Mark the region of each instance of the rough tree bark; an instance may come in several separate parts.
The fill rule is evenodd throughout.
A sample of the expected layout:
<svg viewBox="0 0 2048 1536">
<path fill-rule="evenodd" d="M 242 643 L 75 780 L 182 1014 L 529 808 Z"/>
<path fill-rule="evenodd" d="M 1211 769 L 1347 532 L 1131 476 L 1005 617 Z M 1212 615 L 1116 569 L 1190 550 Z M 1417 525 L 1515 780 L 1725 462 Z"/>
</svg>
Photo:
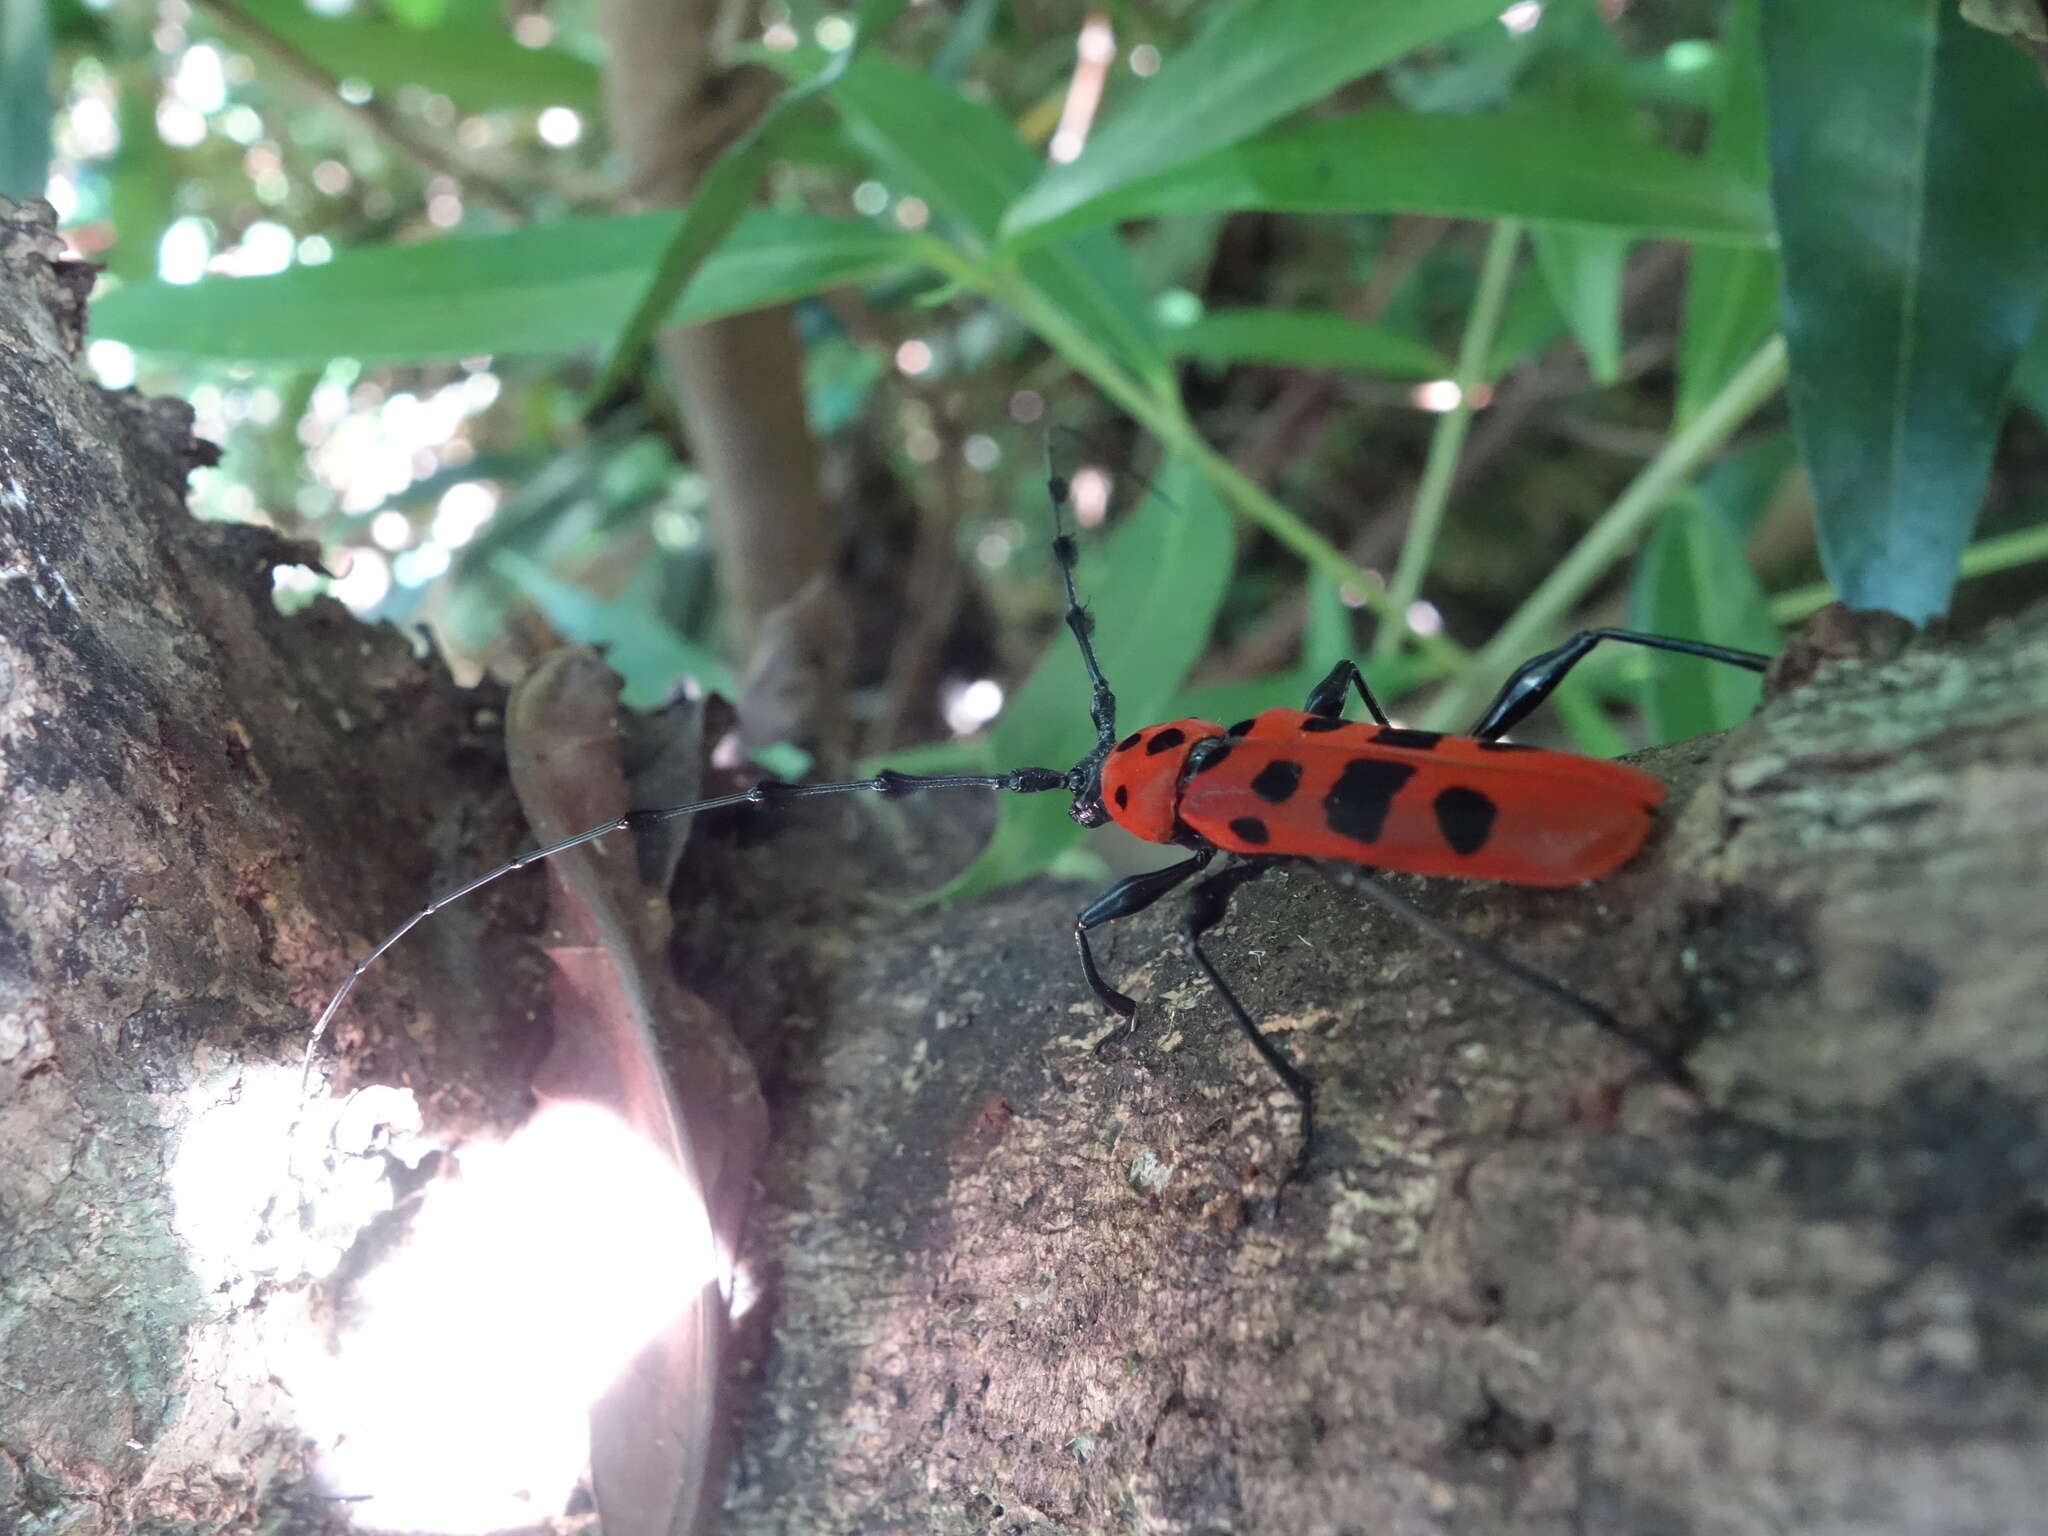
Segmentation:
<svg viewBox="0 0 2048 1536">
<path fill-rule="evenodd" d="M 1667 834 L 1613 881 L 1560 893 L 1412 886 L 1439 916 L 1512 949 L 1690 1049 L 1712 1111 L 1633 1076 L 1627 1053 L 1302 874 L 1248 888 L 1216 953 L 1320 1085 L 1321 1142 L 1308 1171 L 1272 1202 L 1296 1119 L 1173 948 L 1165 914 L 1124 925 L 1109 964 L 1147 1009 L 1135 1038 L 1107 1042 L 1071 966 L 1072 888 L 1042 882 L 959 910 L 894 910 L 872 888 L 917 886 L 893 850 L 959 846 L 959 805 L 902 803 L 901 844 L 848 801 L 699 829 L 677 895 L 685 979 L 762 1048 L 776 1130 L 751 1253 L 771 1315 L 725 1528 L 750 1532 L 1999 1532 L 2038 1528 L 2048 1486 L 2048 1041 L 2039 981 L 2048 941 L 2048 612 L 1974 639 L 1822 666 L 1736 733 L 1652 756 L 1675 790 Z M 26 1530 L 310 1528 L 332 1514 L 302 1483 L 290 1408 L 247 1364 L 317 1289 L 194 1273 L 163 1173 L 168 1148 L 208 1103 L 295 1056 L 304 1009 L 393 914 L 510 846 L 509 801 L 477 708 L 392 637 L 269 612 L 267 536 L 186 522 L 178 487 L 197 454 L 183 409 L 99 392 L 70 375 L 78 299 L 40 226 L 8 224 L 0 304 L 0 550 L 6 564 L 0 1063 L 0 1525 Z M 509 881 L 427 924 L 365 991 L 341 1046 L 353 1073 L 410 1080 L 454 1130 L 513 1117 L 537 1055 L 530 882 Z"/>
</svg>

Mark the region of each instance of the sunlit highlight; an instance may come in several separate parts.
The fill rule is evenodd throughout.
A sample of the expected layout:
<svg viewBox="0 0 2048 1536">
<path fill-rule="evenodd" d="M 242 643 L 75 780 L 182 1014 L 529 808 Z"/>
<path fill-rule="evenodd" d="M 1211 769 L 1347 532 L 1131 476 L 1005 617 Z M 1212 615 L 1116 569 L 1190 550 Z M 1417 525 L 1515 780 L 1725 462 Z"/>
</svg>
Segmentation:
<svg viewBox="0 0 2048 1536">
<path fill-rule="evenodd" d="M 1511 34 L 1521 35 L 1533 30 L 1541 19 L 1543 8 L 1539 0 L 1517 0 L 1501 12 L 1499 18 L 1501 24 Z"/>
<path fill-rule="evenodd" d="M 1411 402 L 1422 410 L 1439 413 L 1455 410 L 1463 400 L 1463 392 L 1455 380 L 1448 379 L 1437 379 L 1418 384 L 1411 392 Z"/>
<path fill-rule="evenodd" d="M 544 109 L 537 118 L 536 130 L 543 142 L 555 147 L 567 147 L 579 141 L 583 132 L 582 117 L 571 107 L 556 105 Z"/>
<path fill-rule="evenodd" d="M 1434 636 L 1440 634 L 1443 628 L 1442 615 L 1432 603 L 1424 600 L 1416 600 L 1409 605 L 1405 615 L 1408 626 L 1412 632 L 1422 636 Z"/>
<path fill-rule="evenodd" d="M 1071 476 L 1069 488 L 1071 503 L 1076 521 L 1083 527 L 1097 527 L 1105 520 L 1113 490 L 1113 479 L 1105 469 L 1093 465 L 1080 467 Z"/>
<path fill-rule="evenodd" d="M 386 1086 L 301 1104 L 297 1068 L 246 1066 L 189 1092 L 168 1180 L 177 1231 L 202 1289 L 225 1315 L 259 1302 L 272 1321 L 267 1357 L 252 1363 L 255 1380 L 275 1382 L 311 1445 L 325 1490 L 349 1501 L 356 1529 L 464 1534 L 537 1524 L 564 1511 L 588 1462 L 588 1410 L 630 1361 L 695 1301 L 719 1272 L 714 1240 L 696 1186 L 611 1110 L 589 1103 L 550 1102 L 503 1142 L 464 1145 L 408 1208 L 394 1208 L 392 1170 L 449 1150 L 425 1138 L 411 1093 Z"/>
<path fill-rule="evenodd" d="M 943 692 L 942 707 L 949 729 L 957 736 L 969 736 L 1000 714 L 1005 698 L 1003 688 L 995 680 L 983 678 L 965 684 L 949 682 Z"/>
<path fill-rule="evenodd" d="M 309 1351 L 286 1379 L 332 1492 L 357 1499 L 357 1524 L 387 1529 L 480 1533 L 562 1512 L 588 1459 L 588 1409 L 632 1358 L 698 1297 L 717 1271 L 714 1246 L 699 1194 L 676 1169 L 610 1111 L 588 1103 L 546 1105 L 502 1145 L 463 1148 L 460 1176 L 431 1185 L 398 1252 L 355 1286 L 347 1314 L 355 1319 L 333 1352 Z"/>
</svg>

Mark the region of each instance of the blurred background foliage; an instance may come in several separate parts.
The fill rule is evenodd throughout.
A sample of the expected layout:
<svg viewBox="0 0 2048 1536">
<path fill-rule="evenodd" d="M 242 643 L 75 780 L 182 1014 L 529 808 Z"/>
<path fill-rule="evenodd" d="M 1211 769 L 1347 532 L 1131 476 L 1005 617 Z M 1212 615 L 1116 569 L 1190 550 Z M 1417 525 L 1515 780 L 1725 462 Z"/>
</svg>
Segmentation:
<svg viewBox="0 0 2048 1536">
<path fill-rule="evenodd" d="M 1401 719 L 1463 725 L 1514 663 L 1576 626 L 1614 623 L 1773 651 L 1781 627 L 1832 598 L 1974 625 L 2035 596 L 2048 539 L 2048 348 L 2036 338 L 2048 253 L 2048 117 L 2038 64 L 1942 0 L 1435 0 L 1120 0 L 1116 3 L 740 0 L 706 10 L 719 66 L 781 81 L 681 212 L 623 212 L 603 108 L 604 22 L 586 0 L 0 0 L 0 191 L 51 198 L 77 251 L 105 266 L 86 361 L 104 382 L 187 396 L 226 458 L 195 480 L 202 515 L 264 522 L 320 550 L 277 578 L 281 604 L 330 593 L 365 618 L 425 627 L 462 675 L 515 670 L 557 638 L 601 643 L 642 706 L 685 682 L 729 693 L 750 659 L 726 652 L 704 475 L 647 342 L 659 327 L 787 303 L 803 349 L 804 412 L 820 446 L 853 642 L 845 756 L 912 767 L 1072 762 L 1089 742 L 1079 664 L 1059 635 L 1044 483 L 1049 464 L 1074 479 L 1089 595 L 1126 722 L 1295 702 L 1339 654 L 1356 654 Z M 1604 754 L 1734 723 L 1755 704 L 1755 679 L 1669 656 L 1595 653 L 1535 735 Z M 1074 830 L 1038 798 L 1007 805 L 992 847 L 955 888 L 974 890 L 1054 862 Z"/>
</svg>

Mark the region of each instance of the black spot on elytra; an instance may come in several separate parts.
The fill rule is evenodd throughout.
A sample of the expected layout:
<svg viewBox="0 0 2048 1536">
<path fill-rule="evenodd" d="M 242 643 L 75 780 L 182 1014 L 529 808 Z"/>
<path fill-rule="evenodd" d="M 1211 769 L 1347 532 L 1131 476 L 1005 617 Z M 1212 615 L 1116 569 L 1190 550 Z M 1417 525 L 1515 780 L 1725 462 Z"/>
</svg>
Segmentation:
<svg viewBox="0 0 2048 1536">
<path fill-rule="evenodd" d="M 1305 732 L 1327 732 L 1340 730 L 1350 723 L 1340 717 L 1328 716 L 1312 716 L 1301 722 L 1300 729 Z"/>
<path fill-rule="evenodd" d="M 1146 742 L 1146 755 L 1157 755 L 1179 746 L 1186 741 L 1186 733 L 1176 727 L 1169 727 L 1158 732 Z"/>
<path fill-rule="evenodd" d="M 1447 843 L 1460 855 L 1470 855 L 1484 847 L 1490 836 L 1497 811 L 1496 803 L 1484 793 L 1462 786 L 1453 786 L 1440 792 L 1431 803 L 1439 828 Z"/>
<path fill-rule="evenodd" d="M 1525 744 L 1500 740 L 1480 740 L 1478 744 L 1479 750 L 1501 752 L 1538 750 Z"/>
<path fill-rule="evenodd" d="M 1253 728 L 1255 722 L 1252 718 L 1247 718 L 1236 723 L 1229 727 L 1227 734 L 1233 738 L 1242 737 Z"/>
<path fill-rule="evenodd" d="M 1114 791 L 1114 799 L 1118 810 L 1127 809 L 1130 799 L 1128 786 L 1119 784 Z"/>
<path fill-rule="evenodd" d="M 1229 825 L 1231 832 L 1242 841 L 1257 845 L 1265 845 L 1270 839 L 1270 834 L 1265 822 L 1257 817 L 1240 817 L 1232 820 Z"/>
<path fill-rule="evenodd" d="M 1340 835 L 1368 844 L 1378 839 L 1395 795 L 1415 773 L 1413 766 L 1366 757 L 1352 759 L 1324 799 L 1323 806 L 1329 827 Z"/>
<path fill-rule="evenodd" d="M 1442 733 L 1430 731 L 1393 727 L 1383 727 L 1376 731 L 1372 739 L 1375 744 L 1426 751 L 1434 749 L 1442 738 Z"/>
<path fill-rule="evenodd" d="M 1136 747 L 1143 738 L 1143 732 L 1135 732 L 1118 742 L 1114 750 L 1119 753 L 1128 751 Z"/>
<path fill-rule="evenodd" d="M 1302 764 L 1283 759 L 1270 762 L 1252 779 L 1250 786 L 1253 793 L 1272 804 L 1283 804 L 1294 795 L 1299 787 L 1303 772 Z"/>
</svg>

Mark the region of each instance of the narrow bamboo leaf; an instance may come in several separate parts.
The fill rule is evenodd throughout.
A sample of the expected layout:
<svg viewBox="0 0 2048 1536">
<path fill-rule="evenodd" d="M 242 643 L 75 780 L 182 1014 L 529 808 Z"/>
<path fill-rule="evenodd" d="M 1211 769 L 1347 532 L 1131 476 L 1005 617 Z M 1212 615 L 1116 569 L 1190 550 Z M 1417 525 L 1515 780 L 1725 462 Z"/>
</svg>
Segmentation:
<svg viewBox="0 0 2048 1536">
<path fill-rule="evenodd" d="M 409 84 L 445 94 L 466 112 L 565 105 L 592 116 L 600 109 L 599 75 L 594 66 L 561 50 L 524 48 L 498 22 L 453 22 L 431 28 L 359 15 L 313 16 L 299 0 L 244 0 L 243 9 L 264 27 L 334 75 L 363 80 L 382 94 Z"/>
<path fill-rule="evenodd" d="M 693 677 L 708 691 L 731 695 L 735 689 L 731 671 L 721 658 L 664 623 L 646 603 L 606 599 L 556 575 L 520 551 L 501 549 L 490 555 L 489 566 L 537 606 L 552 627 L 570 642 L 603 648 L 607 662 L 623 679 L 622 702 L 639 709 L 661 705 L 681 678 Z"/>
<path fill-rule="evenodd" d="M 109 203 L 115 238 L 107 256 L 107 271 L 127 281 L 147 280 L 156 274 L 162 235 L 175 217 L 179 181 L 169 150 L 155 129 L 156 92 L 124 87 L 119 93 L 120 146 L 109 171 Z"/>
<path fill-rule="evenodd" d="M 1396 332 L 1323 310 L 1244 309 L 1213 310 L 1189 324 L 1167 331 L 1164 338 L 1170 353 L 1216 364 L 1255 362 L 1304 367 L 1341 368 L 1401 378 L 1437 378 L 1450 373 L 1450 361 L 1435 349 Z"/>
<path fill-rule="evenodd" d="M 1699 244 L 1691 250 L 1677 351 L 1676 425 L 1685 426 L 1704 408 L 1778 324 L 1779 263 L 1773 250 Z M 1720 50 L 1722 90 L 1707 158 L 1759 189 L 1768 183 L 1760 27 L 1760 0 L 1731 0 Z"/>
<path fill-rule="evenodd" d="M 672 321 L 675 302 L 694 281 L 701 267 L 733 234 L 768 171 L 782 153 L 784 137 L 799 138 L 808 131 L 807 112 L 820 93 L 844 74 L 860 47 L 871 41 L 899 12 L 905 0 L 859 0 L 855 39 L 807 80 L 783 93 L 741 137 L 727 148 L 700 179 L 647 284 L 611 348 L 589 397 L 594 407 L 601 407 L 637 368 L 657 332 Z"/>
<path fill-rule="evenodd" d="M 1781 278 L 1779 259 L 1770 249 L 1695 245 L 1688 254 L 1688 274 L 1677 347 L 1677 387 L 1673 423 L 1681 428 L 1697 417 L 1778 325 Z"/>
<path fill-rule="evenodd" d="M 1121 184 L 1061 218 L 1033 229 L 1033 240 L 1053 231 L 1136 218 L 1242 210 L 1310 212 L 1406 211 L 1474 218 L 1518 218 L 1624 231 L 1642 238 L 1670 238 L 1752 245 L 1769 238 L 1769 214 L 1763 194 L 1724 168 L 1650 144 L 1616 137 L 1602 122 L 1545 106 L 1470 117 L 1453 117 L 1378 110 L 1288 127 L 1178 165 L 1173 171 Z"/>
<path fill-rule="evenodd" d="M 1161 718 L 1179 683 L 1204 647 L 1228 579 L 1233 554 L 1228 513 L 1193 466 L 1177 460 L 1162 476 L 1162 485 L 1110 537 L 1100 559 L 1086 559 L 1077 583 L 1085 600 L 1095 597 L 1097 657 L 1118 698 L 1120 720 L 1135 725 Z M 1094 744 L 1088 717 L 1089 685 L 1075 644 L 1062 628 L 989 734 L 988 759 L 1003 768 L 1027 764 L 1065 767 L 1081 759 Z M 937 894 L 943 898 L 966 897 L 1013 882 L 1046 867 L 1081 831 L 1067 818 L 1068 798 L 1057 794 L 1002 797 L 996 834 L 978 859 Z"/>
<path fill-rule="evenodd" d="M 639 368 L 649 345 L 667 322 L 678 298 L 722 245 L 728 244 L 776 155 L 775 134 L 793 97 L 787 95 L 719 158 L 699 180 L 632 309 L 613 340 L 588 399 L 601 407 L 621 384 Z"/>
<path fill-rule="evenodd" d="M 992 253 L 1004 211 L 1036 172 L 1037 159 L 1000 114 L 934 80 L 878 58 L 865 57 L 853 63 L 831 90 L 852 138 L 867 151 L 880 174 L 898 189 L 919 195 L 975 259 Z M 1017 273 L 1076 327 L 1111 349 L 1118 361 L 1143 377 L 1160 378 L 1165 365 L 1147 301 L 1123 244 L 1111 232 L 1101 230 L 1024 254 L 1016 262 Z"/>
<path fill-rule="evenodd" d="M 1079 159 L 1050 168 L 1009 213 L 1004 232 L 1016 240 L 1044 238 L 1091 203 L 1142 179 L 1166 173 L 1213 150 L 1233 145 L 1345 83 L 1470 25 L 1491 19 L 1500 8 L 1489 0 L 1439 0 L 1424 6 L 1409 0 L 1245 0 L 1212 10 L 1212 22 L 1096 133 Z"/>
<path fill-rule="evenodd" d="M 1524 360 L 1549 347 L 1567 329 L 1550 286 L 1534 268 L 1526 268 L 1516 273 L 1484 372 L 1488 379 L 1497 379 Z"/>
<path fill-rule="evenodd" d="M 45 192 L 51 153 L 50 127 L 52 118 L 50 29 L 45 0 L 0 0 L 0 194 L 17 199 L 41 198 Z"/>
<path fill-rule="evenodd" d="M 1984 487 L 2015 364 L 2036 326 L 2048 272 L 2048 157 L 2031 151 L 2048 141 L 2048 102 L 2036 68 L 2007 45 L 1963 21 L 1948 0 L 1873 0 L 1848 8 L 1826 0 L 1773 0 L 1762 16 L 1773 198 L 1784 243 L 1786 329 L 1795 424 L 1814 489 L 1823 566 L 1844 601 L 1923 621 L 1945 610 Z"/>
<path fill-rule="evenodd" d="M 1556 302 L 1585 355 L 1593 377 L 1602 384 L 1611 384 L 1619 377 L 1621 346 L 1621 284 L 1631 238 L 1624 233 L 1538 224 L 1530 232 L 1539 267 Z"/>
<path fill-rule="evenodd" d="M 342 252 L 329 263 L 265 277 L 211 279 L 189 286 L 138 282 L 94 300 L 93 333 L 166 353 L 257 362 L 318 362 L 340 354 L 368 361 L 413 361 L 483 354 L 545 353 L 589 345 L 615 336 L 647 283 L 679 214 L 650 214 L 566 220 L 515 231 Z M 787 300 L 901 267 L 912 258 L 908 238 L 886 226 L 755 209 L 705 264 L 669 318 L 676 322 L 705 319 Z"/>
<path fill-rule="evenodd" d="M 2039 419 L 2048 424 L 2048 322 L 2039 326 L 2031 343 L 2022 355 L 2013 379 L 2013 395 L 2030 408 Z"/>
<path fill-rule="evenodd" d="M 1647 632 L 1701 640 L 1769 653 L 1778 649 L 1778 635 L 1766 598 L 1729 523 L 1697 495 L 1683 495 L 1670 502 L 1637 561 L 1629 602 L 1632 626 Z M 1653 745 L 1734 726 L 1753 712 L 1760 696 L 1761 678 L 1736 668 L 1683 658 L 1651 657 L 1641 698 Z"/>
</svg>

